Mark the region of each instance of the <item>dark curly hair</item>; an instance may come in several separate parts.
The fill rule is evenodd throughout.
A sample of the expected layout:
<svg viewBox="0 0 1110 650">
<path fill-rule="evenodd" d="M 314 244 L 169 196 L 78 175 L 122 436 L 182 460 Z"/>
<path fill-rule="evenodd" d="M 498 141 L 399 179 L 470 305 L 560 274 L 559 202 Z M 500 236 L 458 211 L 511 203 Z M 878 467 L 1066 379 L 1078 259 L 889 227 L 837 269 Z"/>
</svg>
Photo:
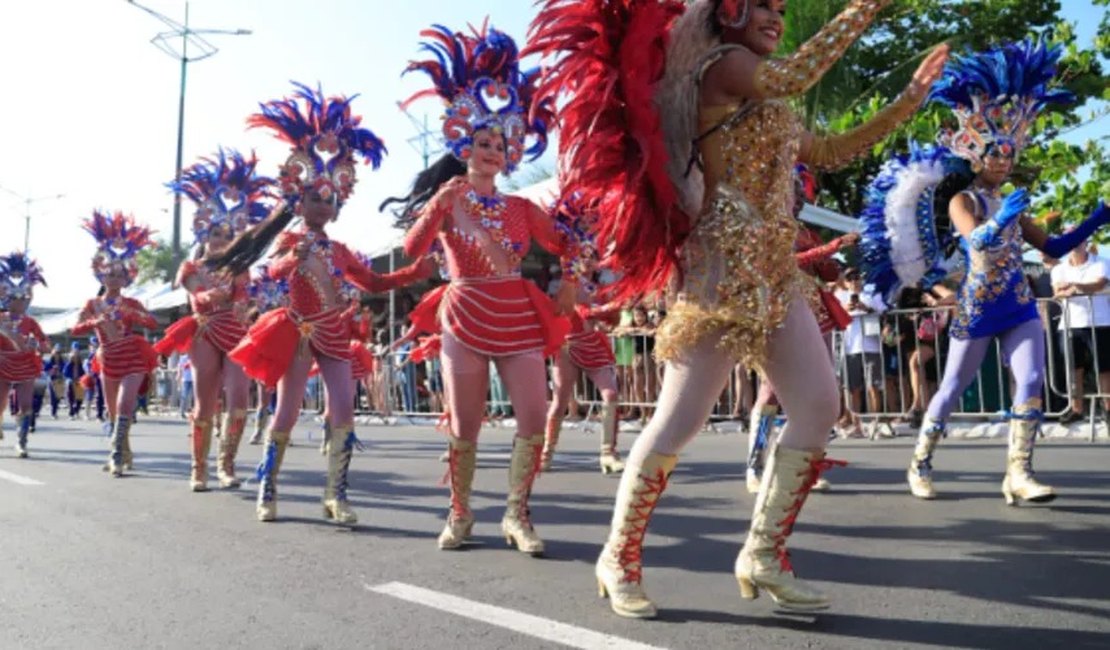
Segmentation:
<svg viewBox="0 0 1110 650">
<path fill-rule="evenodd" d="M 418 174 L 408 196 L 387 198 L 379 207 L 380 212 L 393 204 L 402 204 L 394 210 L 396 218 L 395 227 L 405 230 L 414 223 L 425 204 L 434 197 L 442 185 L 454 178 L 467 173 L 467 165 L 448 152 L 429 167 Z"/>
</svg>

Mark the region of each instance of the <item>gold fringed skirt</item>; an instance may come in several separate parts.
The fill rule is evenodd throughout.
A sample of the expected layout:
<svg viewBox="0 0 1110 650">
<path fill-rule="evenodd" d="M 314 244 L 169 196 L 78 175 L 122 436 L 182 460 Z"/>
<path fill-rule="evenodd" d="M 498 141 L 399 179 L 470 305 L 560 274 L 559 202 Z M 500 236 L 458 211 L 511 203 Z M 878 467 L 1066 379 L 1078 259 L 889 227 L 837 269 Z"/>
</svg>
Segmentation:
<svg viewBox="0 0 1110 650">
<path fill-rule="evenodd" d="M 787 208 L 759 213 L 736 189 L 721 184 L 716 190 L 708 211 L 704 213 L 683 247 L 681 276 L 672 284 L 667 315 L 656 331 L 656 356 L 663 361 L 680 359 L 684 351 L 711 334 L 721 337 L 717 347 L 747 367 L 760 370 L 765 364 L 772 335 L 783 324 L 792 300 L 804 293 L 804 277 L 797 268 L 793 250 L 798 227 Z"/>
</svg>

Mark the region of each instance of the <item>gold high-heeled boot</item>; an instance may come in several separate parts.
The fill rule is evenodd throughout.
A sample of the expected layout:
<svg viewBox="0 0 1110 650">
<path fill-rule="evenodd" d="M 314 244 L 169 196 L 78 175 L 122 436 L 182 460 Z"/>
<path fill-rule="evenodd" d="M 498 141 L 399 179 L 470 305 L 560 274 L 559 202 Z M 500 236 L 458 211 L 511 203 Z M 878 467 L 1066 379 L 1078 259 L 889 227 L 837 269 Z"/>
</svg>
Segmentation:
<svg viewBox="0 0 1110 650">
<path fill-rule="evenodd" d="M 603 475 L 618 474 L 622 472 L 625 466 L 617 451 L 618 424 L 617 419 L 617 404 L 613 402 L 605 402 L 602 406 L 601 416 L 602 424 L 602 437 L 599 460 L 600 469 Z"/>
<path fill-rule="evenodd" d="M 235 462 L 240 444 L 246 425 L 247 410 L 243 409 L 233 409 L 225 415 L 224 432 L 219 441 L 217 456 L 217 472 L 219 487 L 226 489 L 240 488 L 241 482 L 235 475 Z"/>
<path fill-rule="evenodd" d="M 931 460 L 935 449 L 940 439 L 946 434 L 944 423 L 935 421 L 927 417 L 923 421 L 907 474 L 907 479 L 913 496 L 923 499 L 930 500 L 936 498 L 936 492 L 933 484 Z"/>
<path fill-rule="evenodd" d="M 212 424 L 211 420 L 198 421 L 194 419 L 192 424 L 191 445 L 192 457 L 190 483 L 190 489 L 194 492 L 200 492 L 207 491 L 208 471 L 207 465 L 211 442 Z"/>
<path fill-rule="evenodd" d="M 558 442 L 560 436 L 563 417 L 549 417 L 546 423 L 545 430 L 544 443 L 541 456 L 540 471 L 545 472 L 549 470 Z"/>
<path fill-rule="evenodd" d="M 111 449 L 108 461 L 108 470 L 113 477 L 117 478 L 123 476 L 125 452 L 124 451 L 127 446 L 127 441 L 131 424 L 130 417 L 119 415 L 113 427 L 110 448 Z"/>
<path fill-rule="evenodd" d="M 774 432 L 774 421 L 779 409 L 777 404 L 765 404 L 760 409 L 752 410 L 749 427 L 749 436 L 753 436 L 754 440 L 747 461 L 747 466 L 745 472 L 745 480 L 747 491 L 751 494 L 758 494 L 765 464 L 766 450 L 767 445 Z"/>
<path fill-rule="evenodd" d="M 743 599 L 756 599 L 761 588 L 767 591 L 778 606 L 787 609 L 802 611 L 814 611 L 828 608 L 829 602 L 824 594 L 795 577 L 786 546 L 795 521 L 803 506 L 813 484 L 824 470 L 843 463 L 824 459 L 824 451 L 794 450 L 775 445 L 772 450 L 754 509 L 748 537 L 736 560 L 735 573 Z"/>
<path fill-rule="evenodd" d="M 470 536 L 475 520 L 469 506 L 470 493 L 476 466 L 476 443 L 451 437 L 448 455 L 450 487 L 450 508 L 446 524 L 436 542 L 441 550 L 450 550 L 460 548 Z"/>
<path fill-rule="evenodd" d="M 655 618 L 658 610 L 642 588 L 642 544 L 651 516 L 678 460 L 678 456 L 650 453 L 640 466 L 631 461 L 625 466 L 617 492 L 610 533 L 596 564 L 595 571 L 600 596 L 609 598 L 611 608 L 618 615 L 631 618 Z"/>
<path fill-rule="evenodd" d="M 348 470 L 357 440 L 352 422 L 339 426 L 333 426 L 328 439 L 328 471 L 323 503 L 324 514 L 326 518 L 342 524 L 355 524 L 359 520 L 356 514 L 350 507 L 347 494 L 348 486 Z"/>
<path fill-rule="evenodd" d="M 507 498 L 506 510 L 501 523 L 501 529 L 507 543 L 511 546 L 515 545 L 519 551 L 535 556 L 543 555 L 544 545 L 532 526 L 528 505 L 528 501 L 533 483 L 540 469 L 541 451 L 544 444 L 544 434 L 536 434 L 530 437 L 514 437 L 509 474 L 509 490 Z"/>
<path fill-rule="evenodd" d="M 270 431 L 267 435 L 263 458 L 257 469 L 256 476 L 259 482 L 259 490 L 256 508 L 256 515 L 258 520 L 264 522 L 275 521 L 277 511 L 277 478 L 284 455 L 289 442 L 290 432 Z"/>
<path fill-rule="evenodd" d="M 28 458 L 27 446 L 28 438 L 32 419 L 31 412 L 26 412 L 21 410 L 18 417 L 19 429 L 18 427 L 16 450 L 18 458 Z"/>
<path fill-rule="evenodd" d="M 1033 452 L 1036 438 L 1039 431 L 1041 414 L 1038 409 L 1020 413 L 1015 410 L 1014 416 L 1009 422 L 1009 439 L 1006 474 L 1002 486 L 1002 491 L 1007 504 L 1013 506 L 1018 505 L 1019 500 L 1037 503 L 1049 502 L 1055 499 L 1056 495 L 1052 487 L 1042 484 L 1036 480 L 1032 467 Z"/>
</svg>

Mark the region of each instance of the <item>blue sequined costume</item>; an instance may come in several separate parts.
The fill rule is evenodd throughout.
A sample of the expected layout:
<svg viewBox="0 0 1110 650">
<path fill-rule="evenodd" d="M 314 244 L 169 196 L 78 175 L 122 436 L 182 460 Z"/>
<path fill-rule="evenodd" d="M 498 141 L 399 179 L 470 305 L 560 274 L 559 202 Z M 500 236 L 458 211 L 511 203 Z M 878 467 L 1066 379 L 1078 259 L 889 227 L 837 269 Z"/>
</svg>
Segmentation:
<svg viewBox="0 0 1110 650">
<path fill-rule="evenodd" d="M 962 280 L 958 294 L 957 314 L 950 328 L 951 338 L 970 339 L 995 336 L 1022 323 L 1039 317 L 1033 295 L 1028 285 L 1022 266 L 1022 253 L 1023 241 L 1020 222 L 1016 220 L 999 233 L 998 243 L 984 250 L 974 250 L 963 236 L 959 240 L 966 274 Z M 981 223 L 991 218 L 1000 209 L 1001 201 L 975 190 L 964 192 L 974 200 Z"/>
</svg>

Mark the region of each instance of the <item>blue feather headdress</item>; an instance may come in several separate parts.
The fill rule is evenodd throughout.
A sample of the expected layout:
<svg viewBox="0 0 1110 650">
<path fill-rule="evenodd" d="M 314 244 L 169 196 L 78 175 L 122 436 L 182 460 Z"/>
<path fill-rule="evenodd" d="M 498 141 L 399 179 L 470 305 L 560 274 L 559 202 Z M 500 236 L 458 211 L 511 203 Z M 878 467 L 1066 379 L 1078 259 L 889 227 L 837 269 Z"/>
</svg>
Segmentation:
<svg viewBox="0 0 1110 650">
<path fill-rule="evenodd" d="M 1060 45 L 1048 46 L 1041 40 L 1026 39 L 1022 42 L 997 46 L 980 53 L 954 56 L 948 63 L 941 78 L 932 88 L 928 99 L 951 108 L 957 117 L 959 129 L 943 131 L 938 140 L 956 155 L 969 161 L 976 172 L 982 168 L 984 155 L 994 146 L 1004 155 L 1016 155 L 1027 143 L 1028 131 L 1041 111 L 1050 103 L 1066 103 L 1074 100 L 1074 96 L 1066 90 L 1050 88 L 1063 50 Z"/>
<path fill-rule="evenodd" d="M 200 244 L 205 243 L 211 230 L 223 227 L 228 228 L 233 236 L 262 221 L 268 215 L 269 207 L 264 200 L 270 196 L 269 189 L 274 183 L 273 179 L 256 175 L 257 158 L 253 155 L 248 159 L 234 149 L 226 150 L 221 147 L 213 158 L 204 158 L 182 172 L 181 179 L 167 184 L 172 190 L 189 198 L 196 206 L 193 223 L 194 240 Z"/>
<path fill-rule="evenodd" d="M 136 223 L 133 217 L 118 211 L 112 214 L 94 210 L 92 216 L 84 221 L 83 228 L 97 240 L 98 250 L 93 259 L 92 267 L 97 278 L 101 281 L 114 270 L 122 269 L 126 273 L 129 285 L 139 273 L 135 257 L 142 248 L 155 246 L 150 236 L 152 232 L 148 227 Z"/>
<path fill-rule="evenodd" d="M 859 217 L 862 229 L 860 246 L 861 260 L 867 283 L 871 284 L 891 302 L 902 287 L 920 284 L 927 288 L 942 280 L 948 273 L 945 258 L 951 235 L 937 230 L 933 204 L 936 187 L 951 170 L 951 164 L 956 160 L 946 148 L 934 146 L 920 147 L 911 141 L 909 154 L 896 156 L 886 162 L 866 190 L 863 209 Z"/>
<path fill-rule="evenodd" d="M 249 116 L 247 122 L 249 128 L 266 128 L 272 130 L 277 138 L 292 145 L 293 152 L 281 169 L 279 180 L 283 196 L 295 200 L 308 190 L 316 191 L 325 199 L 337 198 L 340 205 L 351 195 L 356 180 L 355 159 L 360 157 L 375 169 L 379 167 L 386 150 L 382 140 L 369 130 L 360 127 L 361 117 L 351 114 L 350 102 L 358 95 L 349 98 L 337 96 L 325 98 L 320 89 L 314 90 L 294 81 L 295 91 L 292 97 L 260 104 L 260 112 Z"/>
<path fill-rule="evenodd" d="M 548 125 L 554 121 L 554 100 L 534 101 L 539 70 L 520 71 L 519 52 L 515 42 L 506 34 L 484 24 L 480 29 L 471 28 L 471 33 L 454 32 L 439 24 L 420 33 L 427 39 L 419 49 L 430 54 L 432 58 L 411 62 L 404 72 L 422 71 L 432 79 L 433 87 L 415 94 L 403 103 L 402 108 L 424 97 L 439 96 L 447 106 L 442 129 L 446 144 L 456 158 L 465 162 L 470 157 L 475 133 L 488 129 L 506 138 L 506 173 L 511 173 L 524 159 L 535 160 L 546 150 Z M 534 143 L 526 148 L 526 138 L 534 137 Z"/>
<path fill-rule="evenodd" d="M 32 290 L 35 284 L 41 284 L 47 287 L 41 268 L 34 259 L 28 258 L 24 252 L 16 251 L 6 256 L 0 256 L 0 301 L 5 309 L 7 309 L 7 302 L 13 299 L 31 300 Z"/>
<path fill-rule="evenodd" d="M 287 306 L 289 302 L 289 288 L 286 278 L 274 279 L 270 276 L 268 265 L 263 264 L 255 268 L 251 275 L 251 279 L 248 289 L 249 296 L 261 313 Z"/>
</svg>

